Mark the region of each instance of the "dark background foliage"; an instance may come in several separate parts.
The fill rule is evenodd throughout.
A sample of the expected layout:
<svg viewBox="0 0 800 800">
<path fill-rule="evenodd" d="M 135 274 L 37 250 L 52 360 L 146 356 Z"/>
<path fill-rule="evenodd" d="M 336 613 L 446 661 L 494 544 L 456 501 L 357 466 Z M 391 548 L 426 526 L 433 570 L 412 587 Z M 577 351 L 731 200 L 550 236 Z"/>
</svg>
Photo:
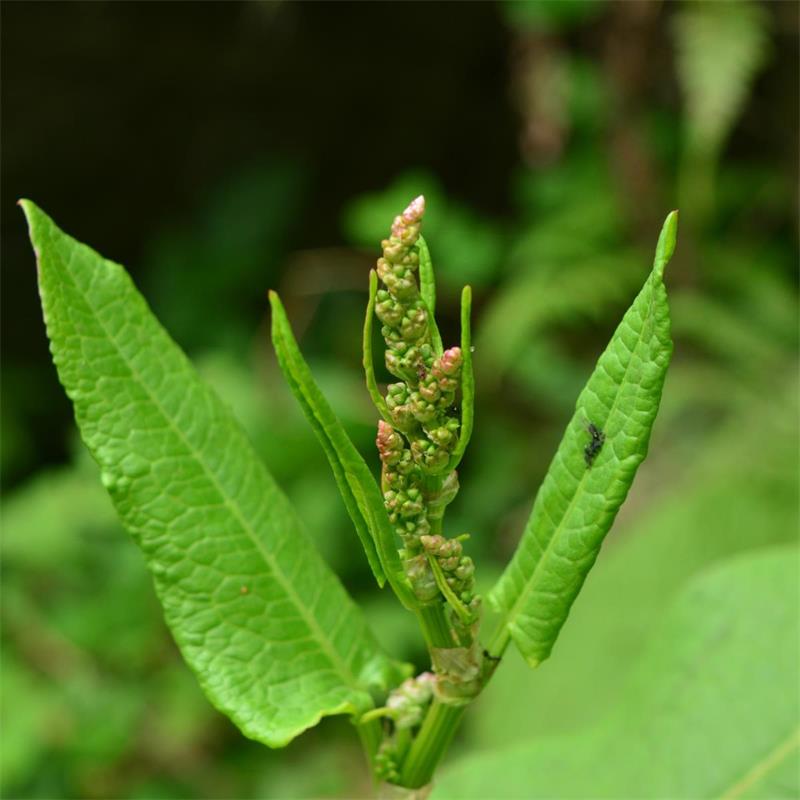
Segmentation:
<svg viewBox="0 0 800 800">
<path fill-rule="evenodd" d="M 440 278 L 442 332 L 455 341 L 458 289 L 467 281 L 476 289 L 477 428 L 450 521 L 454 533 L 467 529 L 484 584 L 490 582 L 510 554 L 580 386 L 647 271 L 660 224 L 669 209 L 681 207 L 680 245 L 668 274 L 677 349 L 651 454 L 552 659 L 533 675 L 511 657 L 455 746 L 464 749 L 584 726 L 620 699 L 625 675 L 653 619 L 688 576 L 726 554 L 791 539 L 797 531 L 797 5 L 792 3 L 569 3 L 3 3 L 2 8 L 2 242 L 3 704 L 2 783 L 8 797 L 252 797 L 351 796 L 367 786 L 356 742 L 346 720 L 328 720 L 280 753 L 247 741 L 206 703 L 166 633 L 141 558 L 122 532 L 76 437 L 69 406 L 49 361 L 30 250 L 16 198 L 31 197 L 71 234 L 127 267 L 163 322 L 237 412 L 266 461 L 294 499 L 314 536 L 394 654 L 423 662 L 413 624 L 372 584 L 323 459 L 278 375 L 267 341 L 266 289 L 280 288 L 315 372 L 365 454 L 371 458 L 374 420 L 359 374 L 359 343 L 367 274 L 394 214 L 420 191 L 429 199 L 426 231 Z M 587 687 L 565 697 L 564 685 Z"/>
</svg>

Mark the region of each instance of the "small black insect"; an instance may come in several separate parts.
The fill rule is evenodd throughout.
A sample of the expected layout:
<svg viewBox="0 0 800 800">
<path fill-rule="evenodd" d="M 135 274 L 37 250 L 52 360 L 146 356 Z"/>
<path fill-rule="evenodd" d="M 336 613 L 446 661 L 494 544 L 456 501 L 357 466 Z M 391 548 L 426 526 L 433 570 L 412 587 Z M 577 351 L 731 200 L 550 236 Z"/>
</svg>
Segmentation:
<svg viewBox="0 0 800 800">
<path fill-rule="evenodd" d="M 605 441 L 605 434 L 592 423 L 590 423 L 587 428 L 591 438 L 589 442 L 584 449 L 584 455 L 587 467 L 591 467 L 597 455 L 600 451 Z"/>
</svg>

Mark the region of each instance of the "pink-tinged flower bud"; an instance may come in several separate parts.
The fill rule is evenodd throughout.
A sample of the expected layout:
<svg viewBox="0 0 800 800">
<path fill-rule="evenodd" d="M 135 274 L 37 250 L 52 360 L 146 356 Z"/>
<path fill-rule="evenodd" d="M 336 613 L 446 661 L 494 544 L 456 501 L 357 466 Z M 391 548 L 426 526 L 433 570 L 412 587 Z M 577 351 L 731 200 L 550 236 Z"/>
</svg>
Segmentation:
<svg viewBox="0 0 800 800">
<path fill-rule="evenodd" d="M 384 466 L 382 473 L 382 485 L 385 490 L 394 490 L 395 492 L 407 488 L 407 477 L 398 471 L 393 469 L 389 469 Z"/>
<path fill-rule="evenodd" d="M 419 393 L 422 398 L 429 403 L 434 404 L 441 398 L 441 392 L 436 382 L 429 378 L 419 385 Z"/>
<path fill-rule="evenodd" d="M 428 535 L 420 536 L 420 542 L 425 550 L 432 555 L 438 555 L 439 548 L 447 541 L 444 536 L 436 534 L 438 535 Z"/>
<path fill-rule="evenodd" d="M 424 196 L 420 195 L 412 201 L 404 211 L 394 219 L 391 231 L 392 236 L 402 240 L 406 240 L 410 238 L 410 232 L 417 228 L 416 234 L 410 244 L 415 242 L 418 235 L 418 227 L 424 214 L 425 208 L 425 203 Z"/>
<path fill-rule="evenodd" d="M 399 492 L 392 490 L 384 492 L 383 498 L 384 500 L 384 504 L 388 511 L 392 511 L 396 508 L 397 504 L 397 499 L 399 495 Z"/>
<path fill-rule="evenodd" d="M 409 224 L 419 223 L 422 219 L 425 209 L 425 199 L 423 195 L 420 195 L 413 199 L 402 213 L 402 217 L 405 222 Z"/>
<path fill-rule="evenodd" d="M 458 567 L 459 563 L 459 557 L 448 557 L 439 559 L 439 563 L 444 573 L 448 573 L 453 572 Z"/>
<path fill-rule="evenodd" d="M 463 361 L 463 356 L 460 347 L 452 347 L 444 352 L 440 358 L 433 365 L 431 372 L 434 378 L 439 379 L 442 377 L 458 377 Z"/>
<path fill-rule="evenodd" d="M 387 465 L 393 465 L 398 463 L 402 457 L 403 447 L 403 440 L 395 430 L 389 424 L 381 419 L 378 424 L 378 431 L 376 442 L 380 457 L 382 462 Z"/>
</svg>

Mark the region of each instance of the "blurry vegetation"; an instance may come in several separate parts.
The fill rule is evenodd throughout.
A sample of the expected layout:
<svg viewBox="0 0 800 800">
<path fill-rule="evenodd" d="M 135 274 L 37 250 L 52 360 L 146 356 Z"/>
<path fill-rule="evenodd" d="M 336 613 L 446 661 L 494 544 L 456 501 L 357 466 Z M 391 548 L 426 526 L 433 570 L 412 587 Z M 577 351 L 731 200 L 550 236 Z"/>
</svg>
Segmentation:
<svg viewBox="0 0 800 800">
<path fill-rule="evenodd" d="M 302 329 L 302 345 L 331 402 L 372 464 L 375 420 L 360 375 L 359 343 L 369 268 L 388 219 L 415 194 L 427 195 L 426 236 L 437 257 L 443 335 L 457 329 L 457 288 L 469 281 L 476 291 L 477 426 L 449 524 L 470 531 L 480 578 L 488 582 L 515 548 L 508 531 L 519 530 L 574 402 L 612 328 L 649 269 L 651 242 L 667 209 L 681 205 L 681 242 L 668 276 L 676 348 L 647 462 L 550 660 L 533 674 L 511 652 L 453 749 L 459 752 L 583 729 L 609 714 L 626 715 L 619 701 L 658 620 L 690 578 L 726 557 L 796 540 L 798 528 L 797 241 L 797 6 L 746 1 L 734 3 L 511 2 L 493 6 L 491 15 L 507 46 L 507 74 L 490 75 L 519 133 L 513 168 L 501 181 L 502 214 L 472 201 L 481 193 L 452 192 L 433 152 L 410 161 L 402 151 L 382 152 L 382 168 L 393 180 L 340 187 L 340 239 L 323 226 L 307 234 L 302 223 L 315 189 L 314 166 L 273 151 L 243 167 L 235 158 L 201 210 L 166 220 L 145 248 L 137 279 L 167 327 L 194 354 L 204 374 L 234 409 L 270 468 L 286 488 L 329 562 L 366 607 L 376 632 L 396 656 L 421 662 L 413 625 L 397 605 L 368 589 L 371 583 L 321 451 L 280 379 L 266 340 L 266 289 L 279 287 Z M 367 791 L 361 758 L 344 720 L 330 720 L 279 754 L 247 741 L 205 701 L 165 630 L 143 561 L 118 524 L 92 464 L 66 428 L 60 450 L 75 453 L 67 463 L 48 463 L 32 449 L 38 435 L 26 427 L 49 402 L 47 363 L 4 363 L 2 461 L 4 475 L 30 475 L 6 494 L 3 507 L 2 792 L 7 797 L 181 798 L 354 796 Z M 467 78 L 458 95 L 438 98 L 450 108 L 451 137 L 461 137 L 460 106 L 472 102 Z M 405 110 L 384 118 L 424 141 L 430 124 Z M 269 6 L 261 25 L 275 24 L 293 8 Z M 476 161 L 498 144 L 470 139 Z M 326 155 L 358 161 L 358 151 Z M 309 119 L 325 137 L 325 120 Z"/>
</svg>

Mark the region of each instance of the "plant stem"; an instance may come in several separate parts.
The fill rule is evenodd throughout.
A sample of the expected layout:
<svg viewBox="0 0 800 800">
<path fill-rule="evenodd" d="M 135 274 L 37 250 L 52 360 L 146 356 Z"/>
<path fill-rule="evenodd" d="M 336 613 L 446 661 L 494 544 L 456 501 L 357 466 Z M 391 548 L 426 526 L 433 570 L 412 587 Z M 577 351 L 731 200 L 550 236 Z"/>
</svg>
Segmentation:
<svg viewBox="0 0 800 800">
<path fill-rule="evenodd" d="M 486 651 L 491 657 L 498 659 L 502 658 L 511 638 L 506 625 L 501 624 L 496 631 L 489 644 Z"/>
<path fill-rule="evenodd" d="M 432 604 L 421 606 L 416 612 L 429 650 L 435 648 L 452 648 L 454 644 L 445 614 L 445 607 L 443 602 L 439 601 Z"/>
<path fill-rule="evenodd" d="M 430 782 L 437 765 L 445 753 L 454 735 L 464 713 L 466 705 L 453 706 L 434 700 L 426 716 L 422 726 L 413 743 L 402 770 L 400 784 L 410 788 L 419 788 Z"/>
<path fill-rule="evenodd" d="M 362 723 L 357 723 L 356 726 L 371 772 L 373 768 L 374 757 L 377 752 L 379 746 L 383 735 L 382 725 L 380 719 L 375 719 Z"/>
</svg>

